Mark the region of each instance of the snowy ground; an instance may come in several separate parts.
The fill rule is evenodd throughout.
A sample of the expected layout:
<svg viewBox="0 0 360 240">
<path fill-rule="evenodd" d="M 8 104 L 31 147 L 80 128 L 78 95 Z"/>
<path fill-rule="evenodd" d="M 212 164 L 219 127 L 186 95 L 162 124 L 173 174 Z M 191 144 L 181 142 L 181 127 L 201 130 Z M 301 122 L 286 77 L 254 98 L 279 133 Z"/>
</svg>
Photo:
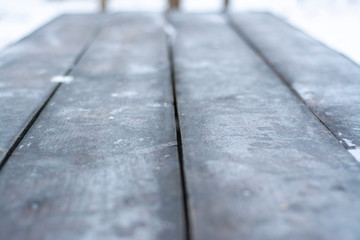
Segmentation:
<svg viewBox="0 0 360 240">
<path fill-rule="evenodd" d="M 250 10 L 270 11 L 280 16 L 331 47 L 341 52 L 360 63 L 360 0 L 232 0 L 231 11 Z M 97 12 L 99 9 L 99 0 L 0 0 L 0 49 L 28 34 L 41 25 L 53 18 L 63 13 L 74 12 Z M 109 0 L 109 11 L 161 11 L 165 9 L 165 0 Z M 222 6 L 222 0 L 183 0 L 182 11 L 219 11 Z"/>
</svg>

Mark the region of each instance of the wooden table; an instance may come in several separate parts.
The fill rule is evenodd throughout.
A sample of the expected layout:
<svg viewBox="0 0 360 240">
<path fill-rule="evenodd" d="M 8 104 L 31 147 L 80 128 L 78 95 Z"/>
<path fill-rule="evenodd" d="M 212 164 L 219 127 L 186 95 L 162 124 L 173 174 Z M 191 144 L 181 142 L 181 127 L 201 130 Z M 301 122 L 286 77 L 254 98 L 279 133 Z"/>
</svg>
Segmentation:
<svg viewBox="0 0 360 240">
<path fill-rule="evenodd" d="M 3 51 L 0 58 L 0 163 L 0 239 L 67 239 L 192 239 L 196 240 L 281 239 L 318 239 L 351 240 L 360 239 L 360 67 L 348 59 L 267 13 L 199 14 L 148 14 L 121 13 L 109 15 L 66 15 L 56 19 L 16 44 Z"/>
</svg>

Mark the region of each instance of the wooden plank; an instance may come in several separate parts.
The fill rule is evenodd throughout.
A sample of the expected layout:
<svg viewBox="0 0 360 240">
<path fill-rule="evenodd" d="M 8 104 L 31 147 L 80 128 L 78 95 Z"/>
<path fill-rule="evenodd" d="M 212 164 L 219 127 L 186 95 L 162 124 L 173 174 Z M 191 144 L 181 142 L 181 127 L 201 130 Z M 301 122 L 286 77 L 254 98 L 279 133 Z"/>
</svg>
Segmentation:
<svg viewBox="0 0 360 240">
<path fill-rule="evenodd" d="M 74 71 L 74 81 L 61 86 L 2 170 L 0 177 L 0 239 L 172 239 L 182 239 L 182 206 L 172 92 L 165 34 L 163 32 L 160 15 L 121 14 L 114 16 L 80 62 Z"/>
<path fill-rule="evenodd" d="M 174 46 L 177 98 L 182 138 L 183 159 L 188 183 L 189 206 L 194 240 L 220 239 L 224 240 L 235 239 L 360 239 L 360 233 L 360 174 L 360 166 L 335 138 L 247 45 L 227 24 L 220 15 L 180 15 L 172 14 L 171 20 L 177 32 Z"/>
<path fill-rule="evenodd" d="M 247 13 L 245 14 L 234 14 L 232 17 L 234 23 L 275 70 L 297 93 L 316 115 L 331 131 L 360 163 L 360 67 L 356 64 L 344 56 L 332 50 L 300 31 L 271 15 L 266 13 Z"/>
<path fill-rule="evenodd" d="M 94 36 L 99 18 L 95 16 L 85 15 L 66 15 L 58 18 L 17 44 L 7 49 L 1 54 L 0 67 L 0 130 L 1 134 L 0 143 L 0 165 L 9 151 L 36 113 L 59 83 L 50 81 L 55 76 L 65 74 L 72 66 L 76 58 L 80 54 L 84 47 Z"/>
</svg>

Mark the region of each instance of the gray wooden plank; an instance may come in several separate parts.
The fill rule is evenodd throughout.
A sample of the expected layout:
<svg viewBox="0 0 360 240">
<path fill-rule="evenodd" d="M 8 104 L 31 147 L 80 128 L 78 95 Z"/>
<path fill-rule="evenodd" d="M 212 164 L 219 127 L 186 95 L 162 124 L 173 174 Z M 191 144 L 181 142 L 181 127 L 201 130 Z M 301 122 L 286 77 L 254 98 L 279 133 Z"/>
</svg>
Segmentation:
<svg viewBox="0 0 360 240">
<path fill-rule="evenodd" d="M 61 86 L 4 167 L 0 175 L 0 239 L 150 239 L 182 239 L 183 233 L 182 205 L 173 104 L 166 40 L 162 27 L 160 15 L 119 14 L 113 17 L 74 70 L 74 80 L 70 83 Z"/>
<path fill-rule="evenodd" d="M 271 15 L 266 13 L 242 13 L 232 15 L 233 22 L 253 45 L 282 77 L 291 86 L 313 111 L 316 115 L 332 132 L 343 144 L 360 163 L 360 67 L 356 64 L 344 56 L 338 53 L 300 31 Z"/>
<path fill-rule="evenodd" d="M 55 76 L 65 74 L 72 66 L 76 58 L 80 54 L 84 47 L 94 36 L 97 26 L 99 20 L 99 16 L 89 15 L 65 15 L 56 19 L 23 40 L 5 50 L 0 56 L 0 130 L 1 134 L 0 143 L 0 163 L 3 161 L 5 156 L 39 109 L 59 83 L 50 81 Z"/>
<path fill-rule="evenodd" d="M 325 128 L 311 112 L 282 82 L 229 26 L 220 15 L 179 15 L 173 14 L 170 19 L 177 31 L 174 47 L 177 98 L 182 139 L 182 144 L 189 199 L 189 206 L 194 240 L 220 239 L 225 240 L 236 239 L 335 239 L 360 239 L 360 233 L 360 173 L 360 166 L 329 131 Z"/>
</svg>

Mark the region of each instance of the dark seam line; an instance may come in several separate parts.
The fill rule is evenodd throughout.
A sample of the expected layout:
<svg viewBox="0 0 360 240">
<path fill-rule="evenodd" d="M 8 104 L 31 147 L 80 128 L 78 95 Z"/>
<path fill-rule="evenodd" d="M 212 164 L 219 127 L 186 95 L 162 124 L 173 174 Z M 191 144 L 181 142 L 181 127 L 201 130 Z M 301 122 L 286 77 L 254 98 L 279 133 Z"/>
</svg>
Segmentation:
<svg viewBox="0 0 360 240">
<path fill-rule="evenodd" d="M 182 197 L 183 203 L 184 225 L 184 240 L 192 240 L 191 227 L 191 223 L 189 211 L 190 211 L 189 206 L 188 192 L 187 185 L 185 169 L 184 164 L 182 143 L 182 139 L 180 123 L 179 118 L 178 104 L 177 99 L 175 67 L 174 58 L 174 54 L 172 38 L 167 32 L 166 34 L 167 40 L 168 56 L 170 67 L 171 77 L 171 81 L 173 97 L 174 110 L 176 129 L 177 142 L 178 152 L 178 157 L 180 170 L 181 186 L 183 198 Z M 167 25 L 169 22 L 168 15 L 166 13 L 165 17 Z"/>
<path fill-rule="evenodd" d="M 240 28 L 240 27 L 235 24 L 230 16 L 226 14 L 225 17 L 229 25 L 233 30 L 233 31 L 237 33 L 241 39 L 243 39 L 248 46 L 259 56 L 272 71 L 290 90 L 311 112 L 320 122 L 321 124 L 325 126 L 328 130 L 344 147 L 344 148 L 348 150 L 350 148 L 342 141 L 343 140 L 338 138 L 334 133 L 319 117 L 313 110 L 299 94 L 291 85 L 286 79 L 274 66 L 268 59 L 260 50 L 247 36 Z"/>
<path fill-rule="evenodd" d="M 27 133 L 40 115 L 41 113 L 55 94 L 62 84 L 63 83 L 58 83 L 51 92 L 44 102 L 31 118 L 30 120 L 23 130 L 19 135 L 4 157 L 0 163 L 0 172 L 1 172 L 3 168 L 13 153 Z M 76 57 L 74 61 L 71 65 L 66 71 L 63 75 L 63 76 L 67 76 L 72 72 L 74 68 L 85 54 L 90 47 L 99 35 L 101 31 L 101 26 L 98 26 L 95 30 L 93 35 L 91 39 L 87 42 Z"/>
<path fill-rule="evenodd" d="M 4 166 L 7 162 L 17 147 L 29 130 L 45 107 L 53 96 L 57 90 L 61 85 L 61 83 L 58 83 L 54 88 L 45 101 L 35 113 L 31 118 L 30 120 L 23 130 L 19 135 L 16 140 L 8 151 L 7 153 L 2 160 L 0 164 L 0 172 Z"/>
</svg>

